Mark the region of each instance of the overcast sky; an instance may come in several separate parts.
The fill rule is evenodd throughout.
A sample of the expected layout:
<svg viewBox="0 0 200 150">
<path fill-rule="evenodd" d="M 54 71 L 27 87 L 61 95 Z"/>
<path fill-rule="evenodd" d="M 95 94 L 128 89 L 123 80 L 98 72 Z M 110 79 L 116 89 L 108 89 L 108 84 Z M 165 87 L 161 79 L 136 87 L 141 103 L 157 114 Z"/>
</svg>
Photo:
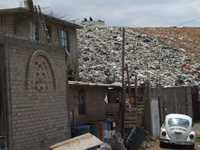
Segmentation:
<svg viewBox="0 0 200 150">
<path fill-rule="evenodd" d="M 97 19 L 105 20 L 108 25 L 121 26 L 121 25 L 126 26 L 187 26 L 200 26 L 200 0 L 34 0 L 35 3 L 40 5 L 46 11 L 50 12 L 53 11 L 56 15 L 60 17 L 64 17 L 69 20 L 80 20 L 85 17 L 89 17 L 90 16 Z M 22 5 L 23 0 L 0 0 L 0 5 L 2 8 L 15 7 Z"/>
</svg>

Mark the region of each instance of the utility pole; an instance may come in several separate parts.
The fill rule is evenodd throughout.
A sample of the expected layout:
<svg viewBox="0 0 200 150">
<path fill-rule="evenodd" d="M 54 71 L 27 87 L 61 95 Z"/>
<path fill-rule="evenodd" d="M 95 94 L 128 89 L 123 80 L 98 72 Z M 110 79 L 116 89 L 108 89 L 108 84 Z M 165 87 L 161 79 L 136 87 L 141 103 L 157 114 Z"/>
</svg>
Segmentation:
<svg viewBox="0 0 200 150">
<path fill-rule="evenodd" d="M 135 103 L 137 107 L 137 101 L 138 93 L 137 95 L 138 91 L 138 82 L 137 84 L 138 81 L 137 72 L 135 72 Z"/>
<path fill-rule="evenodd" d="M 133 103 L 135 103 L 136 113 L 136 126 L 139 126 L 138 115 L 138 101 L 137 103 L 138 99 L 137 100 L 138 96 L 138 82 L 137 84 L 138 81 L 137 74 L 135 71 L 135 82 L 134 80 L 135 84 L 134 89 L 135 89 L 134 93 L 135 91 L 134 96 L 135 94 L 134 98 L 135 102 Z"/>
<path fill-rule="evenodd" d="M 125 110 L 125 105 L 126 93 L 125 82 L 124 78 L 125 66 L 125 28 L 122 28 L 122 39 L 123 37 L 122 42 L 122 55 L 121 59 L 122 63 L 122 88 L 121 103 L 120 111 L 121 119 L 120 117 L 121 123 L 121 132 L 123 139 L 124 137 L 124 126 Z"/>
<path fill-rule="evenodd" d="M 126 70 L 127 76 L 128 90 L 128 96 L 130 99 L 131 95 L 131 89 L 130 78 L 129 71 L 128 64 L 126 64 Z"/>
</svg>

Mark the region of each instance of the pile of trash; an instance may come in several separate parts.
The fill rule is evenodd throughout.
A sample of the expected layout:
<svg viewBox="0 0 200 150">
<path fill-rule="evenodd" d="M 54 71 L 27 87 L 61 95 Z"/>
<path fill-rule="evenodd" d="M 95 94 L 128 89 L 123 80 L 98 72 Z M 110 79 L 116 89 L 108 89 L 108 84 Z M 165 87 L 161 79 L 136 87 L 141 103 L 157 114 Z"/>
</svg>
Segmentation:
<svg viewBox="0 0 200 150">
<path fill-rule="evenodd" d="M 167 45 L 159 40 L 159 38 L 154 38 L 150 36 L 133 31 L 132 28 L 126 27 L 125 30 L 125 62 L 128 66 L 128 70 L 130 78 L 130 82 L 134 84 L 135 75 L 137 75 L 138 80 L 138 84 L 142 84 L 147 81 L 150 81 L 151 85 L 155 86 L 159 84 L 164 86 L 185 85 L 199 85 L 200 81 L 200 64 L 195 64 L 186 56 L 185 52 L 180 49 L 175 48 Z M 80 52 L 79 65 L 79 76 L 81 81 L 93 82 L 110 83 L 121 82 L 121 64 L 122 42 L 122 29 L 118 27 L 108 27 L 104 25 L 100 24 L 96 24 L 93 22 L 83 24 L 83 28 L 78 31 L 78 39 Z"/>
<path fill-rule="evenodd" d="M 142 144 L 140 148 L 140 150 L 143 150 L 150 149 L 156 145 L 160 145 L 158 144 L 159 142 L 159 140 L 154 137 L 150 136 L 151 135 L 147 135 L 146 134 L 145 139 Z"/>
<path fill-rule="evenodd" d="M 114 134 L 112 134 L 111 138 L 109 143 L 103 143 L 98 150 L 127 150 L 124 144 L 124 142 L 123 138 L 122 138 L 120 133 L 118 132 L 114 132 Z"/>
</svg>

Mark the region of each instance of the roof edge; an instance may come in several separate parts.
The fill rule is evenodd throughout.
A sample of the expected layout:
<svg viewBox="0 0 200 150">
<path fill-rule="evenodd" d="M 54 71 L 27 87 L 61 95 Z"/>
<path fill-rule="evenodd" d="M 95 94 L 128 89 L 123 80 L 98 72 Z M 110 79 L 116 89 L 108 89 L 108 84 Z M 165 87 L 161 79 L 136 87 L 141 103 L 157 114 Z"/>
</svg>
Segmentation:
<svg viewBox="0 0 200 150">
<path fill-rule="evenodd" d="M 23 7 L 15 7 L 17 8 L 12 8 L 0 9 L 0 15 L 7 15 L 5 14 L 11 15 L 17 13 L 35 13 L 35 12 Z M 42 13 L 43 16 L 50 20 L 52 20 L 56 22 L 58 22 L 64 25 L 65 26 L 72 27 L 78 29 L 82 28 L 82 26 L 74 23 L 72 23 L 68 21 L 58 18 L 57 18 L 53 16 L 47 15 L 49 14 Z"/>
</svg>

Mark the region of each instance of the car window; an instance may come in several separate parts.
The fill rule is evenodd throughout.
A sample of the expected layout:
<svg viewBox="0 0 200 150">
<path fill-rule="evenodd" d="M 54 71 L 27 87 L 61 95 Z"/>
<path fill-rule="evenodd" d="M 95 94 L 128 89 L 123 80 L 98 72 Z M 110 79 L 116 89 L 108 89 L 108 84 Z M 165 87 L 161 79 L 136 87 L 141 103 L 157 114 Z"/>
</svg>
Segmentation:
<svg viewBox="0 0 200 150">
<path fill-rule="evenodd" d="M 179 118 L 170 118 L 168 121 L 168 126 L 172 127 L 175 126 L 179 126 L 183 127 L 188 128 L 190 124 L 189 121 L 190 120 Z"/>
</svg>

